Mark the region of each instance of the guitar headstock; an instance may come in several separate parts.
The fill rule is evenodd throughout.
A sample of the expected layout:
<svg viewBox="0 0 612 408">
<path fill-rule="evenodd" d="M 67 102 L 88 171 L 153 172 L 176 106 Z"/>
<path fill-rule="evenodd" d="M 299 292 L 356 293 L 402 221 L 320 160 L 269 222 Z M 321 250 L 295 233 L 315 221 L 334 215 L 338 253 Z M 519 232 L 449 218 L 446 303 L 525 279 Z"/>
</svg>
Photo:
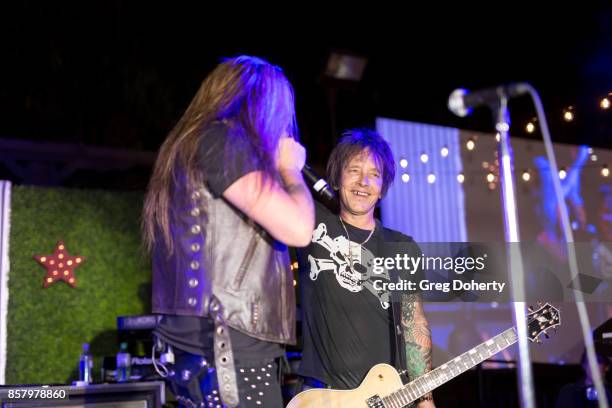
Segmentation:
<svg viewBox="0 0 612 408">
<path fill-rule="evenodd" d="M 549 336 L 547 332 L 548 329 L 555 328 L 561 324 L 560 317 L 560 311 L 556 308 L 548 303 L 544 304 L 545 305 L 540 304 L 537 310 L 528 309 L 530 313 L 527 315 L 528 335 L 529 340 L 533 342 L 540 342 L 538 337 L 543 333 L 548 338 Z"/>
</svg>

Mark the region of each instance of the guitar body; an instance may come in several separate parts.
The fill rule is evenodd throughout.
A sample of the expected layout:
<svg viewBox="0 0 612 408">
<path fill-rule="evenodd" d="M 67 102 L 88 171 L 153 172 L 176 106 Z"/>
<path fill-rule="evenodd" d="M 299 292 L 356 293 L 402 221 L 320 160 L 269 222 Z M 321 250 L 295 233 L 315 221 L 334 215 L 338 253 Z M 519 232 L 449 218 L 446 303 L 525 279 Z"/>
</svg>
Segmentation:
<svg viewBox="0 0 612 408">
<path fill-rule="evenodd" d="M 383 397 L 401 388 L 403 384 L 401 379 L 395 368 L 387 364 L 378 364 L 372 367 L 361 384 L 357 388 L 350 390 L 312 389 L 302 392 L 294 397 L 287 406 L 287 408 L 367 408 L 367 400 L 375 395 Z"/>
<path fill-rule="evenodd" d="M 356 389 L 348 390 L 313 389 L 302 392 L 294 397 L 288 404 L 286 408 L 361 408 L 412 407 L 413 403 L 402 405 L 406 401 L 412 401 L 429 392 L 516 342 L 517 337 L 515 328 L 510 328 L 431 371 L 404 385 L 395 368 L 387 364 L 379 364 L 372 367 L 361 384 Z M 527 329 L 529 341 L 537 341 L 541 333 L 546 333 L 547 329 L 561 325 L 559 310 L 547 303 L 535 311 L 530 311 L 527 317 Z M 381 401 L 382 397 L 388 397 L 386 405 Z"/>
</svg>

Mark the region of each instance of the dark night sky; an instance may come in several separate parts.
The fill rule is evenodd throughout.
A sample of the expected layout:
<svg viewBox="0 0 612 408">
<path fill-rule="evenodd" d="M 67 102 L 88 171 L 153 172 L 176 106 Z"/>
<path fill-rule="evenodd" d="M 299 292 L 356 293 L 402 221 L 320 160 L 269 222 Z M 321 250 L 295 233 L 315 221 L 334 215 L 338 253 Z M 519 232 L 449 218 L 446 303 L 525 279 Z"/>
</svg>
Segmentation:
<svg viewBox="0 0 612 408">
<path fill-rule="evenodd" d="M 603 113 L 597 108 L 597 99 L 612 90 L 612 9 L 607 1 L 585 2 L 570 7 L 558 4 L 536 9 L 513 1 L 511 10 L 488 10 L 487 16 L 476 17 L 487 10 L 451 10 L 423 12 L 375 7 L 333 15 L 326 9 L 290 12 L 291 17 L 242 18 L 210 9 L 199 3 L 167 2 L 165 6 L 115 0 L 95 2 L 10 2 L 0 16 L 2 59 L 0 81 L 0 138 L 42 140 L 156 151 L 206 75 L 222 57 L 246 53 L 261 56 L 283 67 L 295 87 L 302 138 L 314 163 L 322 163 L 333 143 L 330 116 L 329 89 L 320 78 L 329 50 L 342 49 L 367 56 L 368 63 L 363 80 L 352 88 L 335 90 L 336 129 L 372 125 L 376 115 L 487 131 L 493 125 L 486 109 L 467 119 L 455 119 L 446 109 L 447 96 L 455 87 L 477 88 L 512 81 L 529 81 L 539 89 L 544 100 L 555 140 L 610 147 L 611 112 Z M 522 128 L 533 112 L 528 100 L 520 99 L 511 105 L 515 136 L 524 136 Z M 577 122 L 569 125 L 560 121 L 563 106 L 575 105 Z M 498 27 L 492 22 L 495 14 L 503 14 Z"/>
</svg>

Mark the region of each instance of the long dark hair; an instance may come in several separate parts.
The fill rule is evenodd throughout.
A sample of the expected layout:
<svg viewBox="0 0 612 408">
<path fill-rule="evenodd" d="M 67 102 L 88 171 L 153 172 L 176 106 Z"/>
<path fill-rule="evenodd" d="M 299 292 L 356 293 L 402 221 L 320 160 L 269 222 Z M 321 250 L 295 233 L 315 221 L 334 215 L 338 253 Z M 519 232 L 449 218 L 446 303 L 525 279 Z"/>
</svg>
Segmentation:
<svg viewBox="0 0 612 408">
<path fill-rule="evenodd" d="M 158 237 L 156 231 L 161 231 L 168 250 L 172 253 L 173 243 L 169 226 L 170 200 L 174 184 L 183 182 L 190 188 L 203 182 L 200 164 L 202 160 L 197 154 L 201 140 L 206 130 L 213 122 L 222 121 L 232 129 L 230 136 L 236 138 L 235 143 L 248 143 L 252 148 L 257 166 L 267 176 L 276 177 L 275 156 L 279 139 L 285 131 L 290 135 L 297 135 L 293 90 L 288 80 L 280 68 L 259 58 L 248 56 L 240 56 L 223 61 L 206 77 L 186 111 L 161 146 L 145 198 L 142 223 L 144 245 L 150 251 Z M 183 170 L 186 180 L 178 180 L 178 168 Z"/>
</svg>

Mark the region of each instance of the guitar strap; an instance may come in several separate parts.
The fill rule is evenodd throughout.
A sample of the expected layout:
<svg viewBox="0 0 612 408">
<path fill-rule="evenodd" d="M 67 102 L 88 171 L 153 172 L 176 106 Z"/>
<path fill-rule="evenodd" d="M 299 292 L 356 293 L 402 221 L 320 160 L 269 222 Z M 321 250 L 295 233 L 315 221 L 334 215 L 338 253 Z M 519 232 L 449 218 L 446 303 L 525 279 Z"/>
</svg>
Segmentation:
<svg viewBox="0 0 612 408">
<path fill-rule="evenodd" d="M 407 365 L 403 332 L 401 321 L 401 303 L 399 297 L 391 293 L 390 295 L 391 311 L 393 323 L 393 332 L 395 340 L 395 356 L 399 367 L 396 367 L 401 374 L 407 373 Z M 379 246 L 377 256 L 384 256 L 386 252 L 380 245 L 384 245 L 388 242 L 387 238 L 389 238 L 377 219 L 378 227 L 383 230 L 383 239 L 378 241 Z M 388 271 L 390 276 L 389 277 L 391 282 L 400 283 L 400 277 L 397 269 L 392 268 Z"/>
<path fill-rule="evenodd" d="M 394 328 L 394 332 L 396 351 L 395 349 L 396 359 L 398 363 L 400 372 L 407 372 L 407 365 L 403 332 L 401 321 L 401 303 L 398 299 L 394 299 L 391 295 L 391 309 Z M 399 282 L 399 275 L 396 269 L 393 268 L 389 271 L 391 282 Z"/>
</svg>

